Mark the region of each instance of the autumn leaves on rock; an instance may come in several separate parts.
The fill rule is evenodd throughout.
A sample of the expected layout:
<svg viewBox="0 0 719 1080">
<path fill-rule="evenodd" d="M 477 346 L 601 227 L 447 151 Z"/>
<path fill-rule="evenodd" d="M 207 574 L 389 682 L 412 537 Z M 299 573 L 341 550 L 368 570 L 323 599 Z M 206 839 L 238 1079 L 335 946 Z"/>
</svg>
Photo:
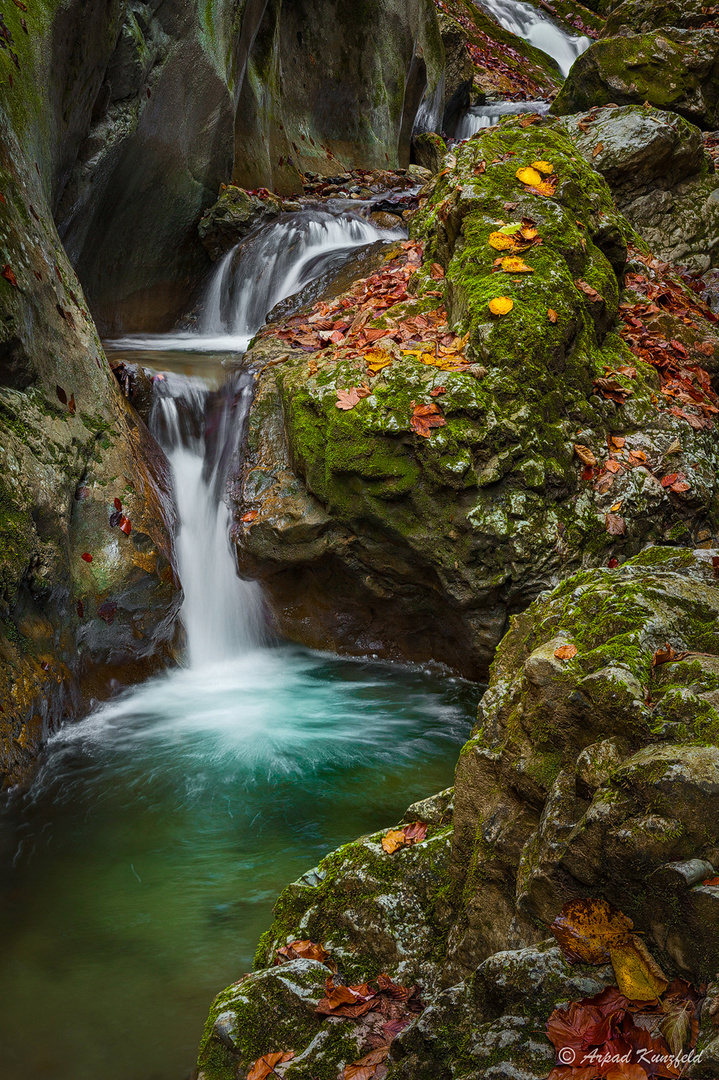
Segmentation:
<svg viewBox="0 0 719 1080">
<path fill-rule="evenodd" d="M 244 571 L 264 580 L 282 630 L 314 644 L 444 661 L 470 674 L 482 674 L 505 625 L 506 611 L 581 566 L 619 563 L 650 541 L 704 542 L 714 534 L 718 459 L 713 424 L 714 395 L 705 366 L 712 364 L 715 318 L 689 283 L 651 256 L 613 205 L 606 183 L 576 153 L 559 122 L 530 114 L 487 130 L 446 156 L 439 174 L 420 192 L 420 207 L 411 221 L 412 239 L 388 252 L 386 268 L 260 334 L 249 355 L 260 371 L 255 409 L 250 418 L 249 453 L 238 488 L 238 555 Z M 329 626 L 320 624 L 328 603 L 322 591 L 339 569 L 346 611 Z M 281 414 L 288 469 L 275 467 L 278 443 L 268 434 Z M 300 534 L 293 523 L 301 518 L 318 523 Z M 303 619 L 285 620 L 283 611 L 300 607 Z M 380 577 L 382 596 L 367 584 Z"/>
</svg>

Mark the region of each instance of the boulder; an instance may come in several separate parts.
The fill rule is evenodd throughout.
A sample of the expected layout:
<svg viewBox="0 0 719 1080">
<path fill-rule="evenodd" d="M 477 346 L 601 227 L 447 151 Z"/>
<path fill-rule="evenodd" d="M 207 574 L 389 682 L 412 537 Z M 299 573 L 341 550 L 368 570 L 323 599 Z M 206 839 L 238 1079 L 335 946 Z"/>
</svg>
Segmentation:
<svg viewBox="0 0 719 1080">
<path fill-rule="evenodd" d="M 689 30 L 666 28 L 646 33 L 614 36 L 598 40 L 577 60 L 552 106 L 552 111 L 559 115 L 582 112 L 594 106 L 641 104 L 647 101 L 658 108 L 675 112 L 707 131 L 719 128 L 719 80 L 716 75 L 716 66 L 719 59 L 719 36 L 714 29 Z"/>
<path fill-rule="evenodd" d="M 707 13 L 707 5 L 704 0 L 624 0 L 613 8 L 606 20 L 601 36 L 610 37 L 620 33 L 647 33 L 653 30 L 668 27 L 683 29 L 694 29 L 700 27 L 710 21 L 711 15 Z"/>
<path fill-rule="evenodd" d="M 705 271 L 716 264 L 719 254 L 719 182 L 710 158 L 705 154 L 701 131 L 678 115 L 645 106 L 625 106 L 595 110 L 563 118 L 564 129 L 588 162 L 605 177 L 622 212 L 641 234 L 657 257 L 687 266 L 694 271 Z"/>
<path fill-rule="evenodd" d="M 693 417 L 700 429 L 657 403 L 657 373 L 632 353 L 614 330 L 629 238 L 641 243 L 614 207 L 606 184 L 578 155 L 556 121 L 525 126 L 512 119 L 446 157 L 448 172 L 427 187 L 427 202 L 412 221 L 413 235 L 424 243 L 424 266 L 414 263 L 408 292 L 377 317 L 357 309 L 361 290 L 381 288 L 382 270 L 311 316 L 336 310 L 328 325 L 344 326 L 341 343 L 306 337 L 289 346 L 300 315 L 256 339 L 249 360 L 261 372 L 250 417 L 246 455 L 235 487 L 238 559 L 243 572 L 262 579 L 280 632 L 320 648 L 444 663 L 473 677 L 483 677 L 510 615 L 576 569 L 636 553 L 651 540 L 714 543 L 714 462 L 717 452 L 714 429 Z M 524 255 L 532 274 L 494 274 L 498 252 L 487 243 L 499 221 L 535 219 L 543 242 Z M 422 351 L 417 326 L 446 317 L 445 340 L 461 350 L 464 363 L 436 367 Z M 624 453 L 637 469 L 612 463 L 611 489 L 588 482 L 579 454 L 605 467 L 611 433 L 625 438 Z M 518 166 L 542 159 L 552 164 L 559 181 L 554 197 L 529 192 L 515 176 Z M 681 501 L 661 485 L 663 456 L 671 446 L 692 490 Z M 389 358 L 376 374 L 366 371 L 366 345 L 347 355 L 347 344 L 363 339 L 353 320 Z M 435 403 L 446 423 L 424 437 L 411 425 L 415 407 Z M 630 393 L 621 406 L 592 391 L 608 368 Z M 371 393 L 347 411 L 337 407 L 338 394 L 364 383 Z M 487 302 L 505 294 L 515 306 L 506 316 L 492 316 Z"/>
<path fill-rule="evenodd" d="M 413 151 L 417 163 L 428 170 L 432 174 L 437 174 L 441 169 L 441 163 L 447 152 L 447 146 L 443 139 L 437 134 L 431 132 L 421 134 L 413 139 Z"/>
<path fill-rule="evenodd" d="M 198 227 L 200 237 L 204 246 L 213 262 L 217 260 L 257 227 L 275 219 L 283 210 L 282 200 L 270 192 L 264 192 L 263 196 L 251 194 L 235 185 L 229 185 L 222 191 L 218 200 L 203 216 Z"/>
</svg>

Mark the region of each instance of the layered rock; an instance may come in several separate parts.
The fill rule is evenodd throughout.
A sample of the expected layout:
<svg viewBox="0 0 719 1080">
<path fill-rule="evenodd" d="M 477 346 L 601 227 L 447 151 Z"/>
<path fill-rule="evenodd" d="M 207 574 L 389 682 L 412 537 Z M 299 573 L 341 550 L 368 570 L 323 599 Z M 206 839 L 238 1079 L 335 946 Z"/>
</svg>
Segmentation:
<svg viewBox="0 0 719 1080">
<path fill-rule="evenodd" d="M 331 343 L 315 356 L 293 353 L 280 337 L 264 336 L 255 344 L 250 361 L 262 370 L 250 422 L 246 460 L 237 488 L 238 556 L 244 572 L 263 580 L 281 632 L 319 647 L 441 662 L 476 677 L 484 674 L 511 613 L 524 608 L 537 593 L 578 569 L 635 553 L 652 540 L 712 541 L 715 477 L 716 440 L 710 423 L 695 432 L 675 413 L 657 406 L 657 373 L 631 353 L 614 329 L 631 228 L 616 212 L 604 181 L 582 161 L 554 123 L 525 126 L 514 120 L 461 148 L 429 190 L 428 201 L 412 225 L 425 244 L 425 268 L 417 268 L 406 297 L 363 325 L 384 340 L 391 361 L 376 375 L 368 374 L 361 347 L 354 355 Z M 442 317 L 445 303 L 449 328 L 467 336 L 464 371 L 441 370 L 401 343 L 404 321 Z M 498 253 L 487 241 L 499 222 L 534 218 L 542 241 L 524 255 L 533 274 L 494 273 Z M 583 480 L 582 453 L 604 468 L 609 434 L 620 435 L 638 468 L 618 466 L 610 489 Z M 518 167 L 542 158 L 553 165 L 558 183 L 554 196 L 531 193 L 515 176 Z M 663 457 L 672 445 L 679 454 L 672 467 L 688 476 L 692 494 L 680 500 L 662 486 Z M 414 407 L 438 401 L 445 424 L 425 439 L 411 427 Z M 627 394 L 621 406 L 592 390 L 608 369 Z M 370 394 L 347 412 L 337 408 L 338 393 L 365 382 Z M 338 303 L 336 322 L 346 328 L 358 315 L 351 292 Z M 502 293 L 515 304 L 511 314 L 495 318 L 486 305 Z M 617 502 L 623 516 L 614 522 Z"/>
<path fill-rule="evenodd" d="M 606 20 L 601 36 L 608 37 L 621 33 L 647 33 L 653 30 L 665 27 L 672 27 L 680 29 L 693 29 L 698 28 L 711 21 L 711 10 L 704 0 L 625 0 L 615 4 Z"/>
<path fill-rule="evenodd" d="M 565 129 L 587 161 L 605 177 L 622 212 L 635 227 L 657 256 L 673 263 L 683 264 L 696 271 L 705 271 L 716 264 L 719 253 L 719 182 L 711 159 L 704 151 L 701 131 L 675 113 L 657 110 L 644 105 L 596 110 L 565 118 Z"/>
<path fill-rule="evenodd" d="M 716 73 L 719 60 L 719 36 L 714 29 L 685 30 L 668 27 L 646 33 L 623 34 L 598 40 L 578 59 L 553 104 L 552 111 L 560 115 L 582 112 L 594 106 L 641 104 L 646 101 L 657 108 L 674 111 L 705 130 L 713 130 L 719 127 L 719 78 Z"/>
</svg>

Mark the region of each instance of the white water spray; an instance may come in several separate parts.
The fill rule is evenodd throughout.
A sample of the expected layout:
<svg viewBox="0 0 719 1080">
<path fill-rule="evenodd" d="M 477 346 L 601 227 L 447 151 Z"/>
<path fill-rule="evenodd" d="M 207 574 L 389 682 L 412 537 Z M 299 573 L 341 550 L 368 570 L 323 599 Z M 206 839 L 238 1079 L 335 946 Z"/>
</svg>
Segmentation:
<svg viewBox="0 0 719 1080">
<path fill-rule="evenodd" d="M 478 0 L 479 5 L 492 15 L 507 30 L 544 52 L 555 60 L 565 79 L 575 61 L 591 45 L 591 40 L 586 36 L 569 34 L 546 13 L 520 0 Z"/>
<path fill-rule="evenodd" d="M 239 579 L 230 541 L 231 512 L 224 500 L 227 472 L 243 433 L 251 401 L 251 381 L 247 378 L 235 385 L 228 384 L 223 393 L 212 395 L 200 379 L 167 375 L 154 402 L 151 427 L 168 456 L 172 468 L 180 527 L 177 539 L 178 564 L 184 592 L 182 616 L 187 636 L 188 659 L 191 667 L 202 667 L 237 657 L 263 642 L 262 598 L 258 584 Z"/>
<path fill-rule="evenodd" d="M 468 139 L 481 129 L 493 126 L 499 122 L 504 116 L 525 113 L 547 113 L 550 103 L 541 101 L 523 102 L 499 101 L 488 105 L 471 107 L 463 114 L 458 122 L 455 134 L 456 141 L 462 141 Z"/>
<path fill-rule="evenodd" d="M 336 215 L 325 211 L 313 210 L 290 215 L 259 230 L 229 251 L 214 269 L 205 292 L 203 314 L 197 331 L 164 335 L 134 336 L 115 341 L 111 344 L 118 349 L 244 352 L 253 336 L 264 323 L 268 314 L 276 304 L 296 293 L 317 277 L 341 266 L 354 250 L 380 240 L 397 239 L 398 231 L 378 229 L 367 220 L 351 213 Z"/>
</svg>

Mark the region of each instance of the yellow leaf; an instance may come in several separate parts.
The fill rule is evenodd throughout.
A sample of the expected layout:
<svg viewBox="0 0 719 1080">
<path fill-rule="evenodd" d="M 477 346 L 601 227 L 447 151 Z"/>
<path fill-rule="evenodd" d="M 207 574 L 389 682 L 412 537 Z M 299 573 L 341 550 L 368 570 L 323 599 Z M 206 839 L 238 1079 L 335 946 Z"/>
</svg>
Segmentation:
<svg viewBox="0 0 719 1080">
<path fill-rule="evenodd" d="M 616 512 L 620 510 L 621 509 L 623 500 L 621 500 L 617 502 L 610 508 L 612 512 Z"/>
<path fill-rule="evenodd" d="M 385 852 L 389 854 L 393 854 L 407 843 L 404 830 L 392 829 L 382 838 L 382 847 Z"/>
<path fill-rule="evenodd" d="M 370 371 L 374 374 L 376 374 L 392 363 L 392 356 L 388 352 L 380 350 L 369 350 L 365 355 L 365 360 Z"/>
<path fill-rule="evenodd" d="M 516 245 L 512 237 L 499 232 L 492 232 L 489 237 L 489 243 L 492 248 L 499 251 L 508 250 L 514 250 Z"/>
<path fill-rule="evenodd" d="M 514 303 L 512 299 L 508 297 L 500 296 L 489 301 L 489 309 L 492 314 L 500 316 L 511 312 L 514 306 Z"/>
<path fill-rule="evenodd" d="M 508 273 L 530 273 L 534 272 L 533 268 L 529 267 L 520 257 L 507 257 L 502 259 L 500 264 L 503 272 Z"/>
<path fill-rule="evenodd" d="M 552 164 L 546 161 L 541 160 L 533 162 L 531 167 L 537 171 L 545 175 L 549 175 L 554 172 L 554 168 Z"/>
<path fill-rule="evenodd" d="M 648 1001 L 658 998 L 667 988 L 669 981 L 641 939 L 637 935 L 631 934 L 622 942 L 610 945 L 610 956 L 617 984 L 622 994 L 631 1000 Z"/>
<path fill-rule="evenodd" d="M 516 171 L 516 177 L 523 183 L 530 186 L 536 186 L 542 183 L 542 176 L 536 169 L 529 167 L 525 167 Z"/>
</svg>

